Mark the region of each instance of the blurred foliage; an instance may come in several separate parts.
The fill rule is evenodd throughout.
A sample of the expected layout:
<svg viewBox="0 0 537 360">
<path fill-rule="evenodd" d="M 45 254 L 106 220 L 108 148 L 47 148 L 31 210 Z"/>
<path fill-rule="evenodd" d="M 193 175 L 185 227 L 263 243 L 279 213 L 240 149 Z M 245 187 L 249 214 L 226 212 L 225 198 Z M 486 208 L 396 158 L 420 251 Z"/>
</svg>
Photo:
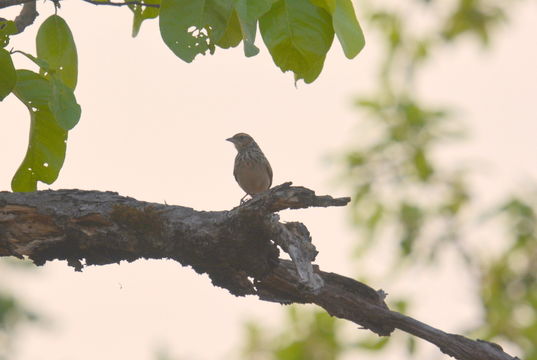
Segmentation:
<svg viewBox="0 0 537 360">
<path fill-rule="evenodd" d="M 12 344 L 17 334 L 17 330 L 23 323 L 36 321 L 40 319 L 37 314 L 23 306 L 19 300 L 5 288 L 0 285 L 0 360 L 7 360 L 12 358 L 13 352 Z M 12 261 L 4 259 L 0 262 L 0 268 L 4 274 L 8 268 L 23 269 L 27 263 L 19 261 Z"/>
<path fill-rule="evenodd" d="M 290 305 L 286 310 L 284 324 L 280 327 L 282 331 L 274 335 L 272 329 L 265 327 L 254 321 L 247 322 L 244 327 L 245 335 L 241 358 L 252 360 L 337 360 L 343 355 L 356 350 L 377 351 L 382 350 L 392 341 L 392 337 L 379 338 L 365 331 L 362 337 L 345 336 L 346 323 L 330 316 L 326 311 L 315 306 Z M 393 309 L 402 312 L 406 310 L 407 304 L 405 300 L 394 301 Z M 406 341 L 409 348 L 414 346 L 413 339 L 409 337 Z M 352 326 L 351 333 L 356 332 L 356 327 Z"/>
<path fill-rule="evenodd" d="M 243 358 L 257 360 L 299 360 L 303 359 L 318 360 L 334 360 L 338 358 L 344 347 L 349 346 L 341 341 L 338 336 L 340 322 L 323 311 L 312 311 L 304 307 L 290 306 L 286 312 L 286 318 L 282 333 L 272 338 L 267 336 L 267 330 L 255 322 L 246 323 L 246 344 L 243 351 Z"/>
<path fill-rule="evenodd" d="M 475 295 L 479 300 L 483 317 L 481 325 L 467 330 L 467 335 L 514 346 L 520 350 L 521 359 L 537 360 L 537 240 L 537 198 L 529 194 L 514 196 L 493 211 L 487 210 L 489 222 L 475 220 L 470 210 L 481 205 L 472 194 L 478 191 L 470 186 L 471 167 L 463 164 L 448 165 L 438 160 L 439 152 L 464 139 L 464 127 L 455 119 L 453 106 L 441 106 L 429 103 L 420 96 L 415 84 L 431 56 L 470 37 L 483 47 L 492 45 L 499 26 L 507 22 L 509 10 L 517 2 L 501 0 L 408 0 L 403 3 L 361 1 L 356 5 L 368 37 L 379 36 L 383 45 L 375 81 L 376 88 L 358 97 L 356 107 L 361 114 L 359 135 L 343 157 L 344 179 L 352 190 L 352 221 L 359 234 L 353 257 L 356 261 L 371 254 L 373 247 L 383 242 L 398 250 L 394 259 L 386 259 L 389 277 L 405 277 L 405 271 L 417 266 L 432 266 L 438 263 L 445 247 L 450 247 L 459 256 L 481 293 Z M 277 334 L 251 323 L 246 326 L 248 335 L 242 359 L 314 359 L 318 347 L 323 359 L 339 359 L 358 349 L 365 351 L 383 351 L 396 345 L 400 354 L 405 350 L 408 358 L 416 358 L 418 345 L 413 337 L 401 334 L 381 339 L 367 335 L 342 336 L 343 321 L 329 319 L 322 310 L 300 310 L 291 306 L 287 311 L 288 320 Z M 476 223 L 482 227 L 494 224 L 504 225 L 503 251 L 483 258 L 467 248 L 466 239 Z M 404 313 L 411 304 L 411 299 L 396 299 L 389 306 Z M 319 330 L 319 319 L 326 316 L 323 332 Z M 360 276 L 367 279 L 366 269 L 360 268 Z"/>
<path fill-rule="evenodd" d="M 12 350 L 11 344 L 16 334 L 17 327 L 24 321 L 36 321 L 38 316 L 22 307 L 17 299 L 11 295 L 0 290 L 0 359 L 10 359 L 10 355 Z"/>
<path fill-rule="evenodd" d="M 529 360 L 537 360 L 537 214 L 537 196 L 533 194 L 528 194 L 527 198 L 513 197 L 504 203 L 496 215 L 504 220 L 507 226 L 507 230 L 505 236 L 508 240 L 506 248 L 499 257 L 484 265 L 480 296 L 485 315 L 484 323 L 477 334 L 487 339 L 506 339 L 520 347 L 524 354 L 522 358 Z"/>
<path fill-rule="evenodd" d="M 459 36 L 466 33 L 470 33 L 478 37 L 484 45 L 488 45 L 490 40 L 491 27 L 497 24 L 499 21 L 506 20 L 505 7 L 510 5 L 510 1 L 470 0 L 460 0 L 449 19 L 445 24 L 442 30 L 442 34 L 446 40 L 451 41 L 455 39 Z"/>
</svg>

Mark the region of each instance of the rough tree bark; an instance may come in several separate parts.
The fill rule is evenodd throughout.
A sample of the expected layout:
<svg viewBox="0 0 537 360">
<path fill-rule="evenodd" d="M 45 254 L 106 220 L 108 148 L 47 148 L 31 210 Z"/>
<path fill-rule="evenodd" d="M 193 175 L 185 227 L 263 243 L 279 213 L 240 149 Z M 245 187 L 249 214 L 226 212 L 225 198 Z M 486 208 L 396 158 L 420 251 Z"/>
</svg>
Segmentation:
<svg viewBox="0 0 537 360">
<path fill-rule="evenodd" d="M 0 0 L 0 9 L 7 7 L 12 6 L 23 4 L 23 6 L 19 14 L 15 17 L 14 22 L 17 29 L 17 34 L 23 32 L 25 28 L 32 24 L 38 15 L 39 15 L 36 9 L 36 0 Z M 5 18 L 0 17 L 0 21 L 5 21 Z"/>
<path fill-rule="evenodd" d="M 384 301 L 386 294 L 357 281 L 337 274 L 322 271 L 312 263 L 317 253 L 305 225 L 296 222 L 280 223 L 276 211 L 312 207 L 345 206 L 351 199 L 317 195 L 311 190 L 286 183 L 275 187 L 240 206 L 229 211 L 207 212 L 184 207 L 144 202 L 110 192 L 74 190 L 42 191 L 30 193 L 0 192 L 0 256 L 28 257 L 38 266 L 55 259 L 65 260 L 79 272 L 86 265 L 101 265 L 145 258 L 171 258 L 201 274 L 207 272 L 214 285 L 223 287 L 236 296 L 255 295 L 262 300 L 283 303 L 315 303 L 334 316 L 349 320 L 382 336 L 388 336 L 397 328 L 433 343 L 443 352 L 459 360 L 511 360 L 518 359 L 505 353 L 499 345 L 480 340 L 472 340 L 459 335 L 446 333 L 402 314 L 390 310 Z M 280 249 L 290 254 L 292 261 L 279 259 Z"/>
</svg>

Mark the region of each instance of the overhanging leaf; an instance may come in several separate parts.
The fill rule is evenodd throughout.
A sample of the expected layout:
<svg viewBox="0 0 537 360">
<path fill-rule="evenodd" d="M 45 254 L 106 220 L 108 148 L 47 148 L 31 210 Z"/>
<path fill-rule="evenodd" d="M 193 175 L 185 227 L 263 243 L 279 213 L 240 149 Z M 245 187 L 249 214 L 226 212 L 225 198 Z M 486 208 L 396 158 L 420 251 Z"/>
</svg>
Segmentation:
<svg viewBox="0 0 537 360">
<path fill-rule="evenodd" d="M 234 6 L 236 11 L 244 43 L 244 52 L 247 57 L 255 56 L 260 50 L 254 45 L 256 34 L 258 19 L 263 15 L 270 10 L 275 0 L 259 0 L 255 1 L 247 0 L 235 0 Z"/>
<path fill-rule="evenodd" d="M 178 57 L 187 62 L 191 62 L 198 54 L 204 54 L 209 50 L 211 54 L 214 53 L 215 45 L 222 37 L 225 33 L 233 10 L 233 0 L 162 0 L 159 19 L 160 32 L 164 42 Z"/>
<path fill-rule="evenodd" d="M 0 49 L 0 102 L 12 91 L 15 86 L 17 77 L 16 78 L 16 73 L 11 57 L 10 53 L 4 49 Z"/>
<path fill-rule="evenodd" d="M 323 9 L 312 4 L 307 0 L 278 0 L 267 13 L 260 18 L 260 30 L 264 41 L 272 56 L 275 63 L 284 72 L 291 70 L 295 75 L 295 82 L 302 78 L 307 83 L 314 81 L 321 72 L 326 55 L 333 41 L 334 33 L 331 16 Z"/>
<path fill-rule="evenodd" d="M 49 101 L 49 108 L 58 124 L 62 128 L 65 130 L 71 130 L 79 121 L 81 114 L 81 108 L 76 99 L 72 89 L 65 85 L 57 76 L 53 76 L 50 81 L 51 83 L 51 97 Z"/>
<path fill-rule="evenodd" d="M 240 25 L 236 11 L 233 11 L 230 16 L 227 27 L 223 35 L 216 44 L 220 47 L 225 48 L 235 47 L 240 43 L 243 38 Z"/>
<path fill-rule="evenodd" d="M 17 28 L 14 22 L 9 20 L 0 20 L 0 48 L 2 48 L 6 47 L 9 43 L 10 35 L 16 34 L 17 32 Z"/>
<path fill-rule="evenodd" d="M 365 45 L 365 39 L 362 30 L 356 17 L 354 8 L 351 0 L 309 0 L 315 5 L 324 9 L 331 14 L 335 32 L 346 56 L 349 59 L 353 58 L 362 50 Z"/>
<path fill-rule="evenodd" d="M 335 0 L 336 5 L 333 14 L 332 12 L 334 29 L 340 43 L 347 58 L 352 59 L 362 50 L 365 45 L 365 40 L 364 35 L 357 19 L 355 13 L 351 0 Z"/>
<path fill-rule="evenodd" d="M 67 131 L 59 127 L 53 115 L 48 106 L 51 96 L 51 84 L 45 77 L 28 70 L 17 70 L 17 76 L 18 80 L 13 92 L 26 106 L 30 112 L 31 120 L 29 143 L 26 155 L 22 163 L 13 177 L 11 185 L 13 191 L 37 191 L 37 180 L 50 184 L 55 181 L 64 162 L 67 136 Z"/>
<path fill-rule="evenodd" d="M 134 15 L 133 20 L 132 37 L 136 37 L 138 35 L 142 22 L 146 20 L 158 17 L 159 13 L 159 8 L 145 6 L 138 4 L 133 4 L 128 7 L 133 11 Z M 160 5 L 161 0 L 143 0 L 143 4 L 149 4 Z"/>
<path fill-rule="evenodd" d="M 77 78 L 77 53 L 75 44 L 70 30 L 66 22 L 59 15 L 52 15 L 43 22 L 38 31 L 36 39 L 37 58 L 45 60 L 50 65 L 51 69 L 58 73 L 63 82 L 72 89 L 76 88 Z M 39 73 L 44 74 L 43 70 Z"/>
</svg>

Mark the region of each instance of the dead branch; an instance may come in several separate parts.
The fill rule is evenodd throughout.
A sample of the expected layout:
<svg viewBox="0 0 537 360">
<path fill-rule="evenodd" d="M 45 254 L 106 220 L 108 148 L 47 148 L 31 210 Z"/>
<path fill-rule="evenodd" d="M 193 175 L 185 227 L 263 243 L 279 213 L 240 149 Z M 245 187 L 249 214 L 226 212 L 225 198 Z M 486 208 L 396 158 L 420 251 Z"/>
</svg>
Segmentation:
<svg viewBox="0 0 537 360">
<path fill-rule="evenodd" d="M 1 0 L 0 3 L 0 9 L 18 5 L 21 5 L 25 3 L 31 2 L 35 2 L 35 0 Z"/>
<path fill-rule="evenodd" d="M 82 0 L 85 2 L 95 5 L 105 5 L 118 7 L 125 6 L 132 6 L 132 5 L 149 7 L 156 8 L 160 8 L 160 4 L 152 4 L 146 3 L 142 1 L 132 1 L 116 2 L 108 1 L 88 0 Z"/>
<path fill-rule="evenodd" d="M 269 190 L 240 206 L 228 211 L 204 212 L 185 207 L 143 202 L 111 192 L 74 190 L 42 191 L 30 193 L 0 192 L 0 256 L 28 257 L 38 266 L 55 259 L 65 260 L 78 271 L 88 265 L 101 265 L 145 258 L 171 258 L 186 266 L 191 266 L 198 274 L 207 273 L 215 285 L 225 288 L 235 296 L 256 295 L 262 300 L 283 303 L 313 303 L 322 307 L 331 315 L 351 321 L 382 336 L 388 336 L 397 328 L 435 344 L 443 352 L 460 360 L 516 360 L 495 344 L 441 331 L 407 316 L 390 310 L 384 301 L 385 293 L 354 280 L 337 274 L 324 272 L 312 264 L 317 252 L 306 227 L 300 223 L 281 223 L 275 211 L 312 207 L 345 206 L 351 199 L 317 195 L 311 190 L 286 183 Z M 292 261 L 279 259 L 280 249 L 290 254 Z"/>
<path fill-rule="evenodd" d="M 23 32 L 27 26 L 31 25 L 39 14 L 36 10 L 36 1 L 25 2 L 19 15 L 14 19 L 15 26 L 17 27 L 17 34 Z"/>
</svg>

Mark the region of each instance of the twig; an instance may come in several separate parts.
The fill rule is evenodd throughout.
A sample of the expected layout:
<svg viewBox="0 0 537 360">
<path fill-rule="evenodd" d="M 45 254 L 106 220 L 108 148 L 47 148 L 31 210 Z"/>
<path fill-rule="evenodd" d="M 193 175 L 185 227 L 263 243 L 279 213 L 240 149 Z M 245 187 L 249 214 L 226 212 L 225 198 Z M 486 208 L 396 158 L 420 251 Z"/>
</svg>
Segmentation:
<svg viewBox="0 0 537 360">
<path fill-rule="evenodd" d="M 25 3 L 20 13 L 14 20 L 16 26 L 18 31 L 17 34 L 23 32 L 26 27 L 32 24 L 36 18 L 39 14 L 36 10 L 36 2 L 37 1 L 33 0 Z"/>
<path fill-rule="evenodd" d="M 0 3 L 0 9 L 8 7 L 17 5 L 21 5 L 29 2 L 36 1 L 34 0 L 1 0 Z"/>
<path fill-rule="evenodd" d="M 135 1 L 115 2 L 107 1 L 87 0 L 82 0 L 85 2 L 96 5 L 101 5 L 118 6 L 122 6 L 135 5 L 149 7 L 156 8 L 160 8 L 160 4 L 151 4 L 145 3 L 141 1 Z"/>
</svg>

